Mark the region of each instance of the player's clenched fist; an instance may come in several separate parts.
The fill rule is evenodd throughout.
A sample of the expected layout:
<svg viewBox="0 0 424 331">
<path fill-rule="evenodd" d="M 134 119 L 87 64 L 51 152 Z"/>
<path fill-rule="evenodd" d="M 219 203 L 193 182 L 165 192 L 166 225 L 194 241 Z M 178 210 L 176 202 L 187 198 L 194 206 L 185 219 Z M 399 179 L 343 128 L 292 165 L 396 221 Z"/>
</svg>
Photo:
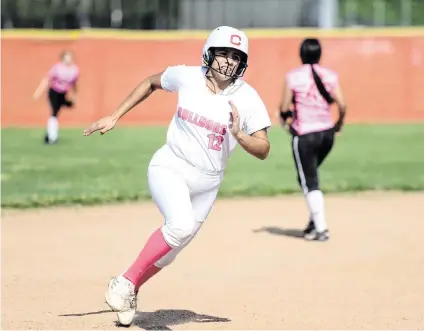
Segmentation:
<svg viewBox="0 0 424 331">
<path fill-rule="evenodd" d="M 112 130 L 115 126 L 117 121 L 111 116 L 107 116 L 100 119 L 91 125 L 91 126 L 84 130 L 84 136 L 88 136 L 92 134 L 92 133 L 100 130 L 100 133 L 103 134 L 110 130 Z"/>
<path fill-rule="evenodd" d="M 240 117 L 237 109 L 231 100 L 229 103 L 231 107 L 232 110 L 230 114 L 229 127 L 230 131 L 235 138 L 236 138 L 240 131 Z"/>
</svg>

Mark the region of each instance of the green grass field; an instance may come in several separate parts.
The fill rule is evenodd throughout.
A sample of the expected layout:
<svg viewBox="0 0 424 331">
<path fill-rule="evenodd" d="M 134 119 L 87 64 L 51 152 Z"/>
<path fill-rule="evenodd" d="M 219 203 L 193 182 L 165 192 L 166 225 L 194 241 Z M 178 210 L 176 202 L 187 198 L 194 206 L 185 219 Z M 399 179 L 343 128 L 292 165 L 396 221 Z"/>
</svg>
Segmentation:
<svg viewBox="0 0 424 331">
<path fill-rule="evenodd" d="M 164 143 L 166 128 L 141 127 L 137 128 L 117 128 L 104 136 L 83 137 L 81 129 L 62 129 L 60 133 L 60 144 L 47 146 L 41 142 L 45 131 L 38 129 L 2 129 L 2 207 L 22 208 L 76 204 L 95 204 L 143 199 L 149 199 L 146 174 L 148 163 L 155 150 Z M 327 192 L 339 192 L 369 190 L 424 190 L 424 125 L 349 125 L 337 139 L 334 149 L 321 169 L 320 177 L 323 190 Z M 265 161 L 256 160 L 238 147 L 230 160 L 219 196 L 265 196 L 300 192 L 296 179 L 288 134 L 277 126 L 270 131 L 272 155 Z"/>
</svg>

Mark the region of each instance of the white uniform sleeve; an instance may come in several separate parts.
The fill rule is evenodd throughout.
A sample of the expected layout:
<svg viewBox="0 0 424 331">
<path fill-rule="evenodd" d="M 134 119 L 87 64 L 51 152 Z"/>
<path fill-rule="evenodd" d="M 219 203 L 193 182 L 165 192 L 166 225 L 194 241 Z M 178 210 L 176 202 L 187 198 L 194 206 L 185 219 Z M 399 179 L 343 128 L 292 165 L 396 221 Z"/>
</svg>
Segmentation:
<svg viewBox="0 0 424 331">
<path fill-rule="evenodd" d="M 176 92 L 178 91 L 182 81 L 183 71 L 185 67 L 184 65 L 178 65 L 176 66 L 169 66 L 163 73 L 161 77 L 161 85 L 163 89 L 169 92 Z"/>
<path fill-rule="evenodd" d="M 249 98 L 249 113 L 245 120 L 244 125 L 244 131 L 250 135 L 254 133 L 263 129 L 269 128 L 271 125 L 271 121 L 268 112 L 264 103 L 260 96 L 256 93 L 252 93 L 252 98 Z"/>
</svg>

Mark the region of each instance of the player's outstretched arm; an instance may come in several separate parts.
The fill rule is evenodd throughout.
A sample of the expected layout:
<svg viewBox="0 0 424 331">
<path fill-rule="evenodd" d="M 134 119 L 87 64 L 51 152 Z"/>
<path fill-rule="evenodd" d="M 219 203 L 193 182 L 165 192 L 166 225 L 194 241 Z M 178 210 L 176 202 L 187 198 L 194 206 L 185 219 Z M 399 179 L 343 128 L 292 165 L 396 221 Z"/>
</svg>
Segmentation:
<svg viewBox="0 0 424 331">
<path fill-rule="evenodd" d="M 151 76 L 142 81 L 125 99 L 117 109 L 111 115 L 114 119 L 118 120 L 138 104 L 143 101 L 147 98 L 157 89 L 161 89 L 161 78 L 162 72 Z"/>
<path fill-rule="evenodd" d="M 34 100 L 38 100 L 43 92 L 48 88 L 49 83 L 49 79 L 47 76 L 42 78 L 33 95 L 33 98 Z"/>
<path fill-rule="evenodd" d="M 91 135 L 93 132 L 98 131 L 103 134 L 110 130 L 114 128 L 116 124 L 119 120 L 121 118 L 132 109 L 141 102 L 147 98 L 157 89 L 162 89 L 161 84 L 161 80 L 162 72 L 146 78 L 131 92 L 111 115 L 102 118 L 97 121 L 84 131 L 84 135 L 87 136 Z"/>
<path fill-rule="evenodd" d="M 234 104 L 230 101 L 232 111 L 230 115 L 230 123 L 229 127 L 232 134 L 238 142 L 242 148 L 250 154 L 261 160 L 264 160 L 268 157 L 270 149 L 270 143 L 268 139 L 267 132 L 265 129 L 257 131 L 251 135 L 247 134 L 240 129 L 240 117 L 237 109 Z"/>
</svg>

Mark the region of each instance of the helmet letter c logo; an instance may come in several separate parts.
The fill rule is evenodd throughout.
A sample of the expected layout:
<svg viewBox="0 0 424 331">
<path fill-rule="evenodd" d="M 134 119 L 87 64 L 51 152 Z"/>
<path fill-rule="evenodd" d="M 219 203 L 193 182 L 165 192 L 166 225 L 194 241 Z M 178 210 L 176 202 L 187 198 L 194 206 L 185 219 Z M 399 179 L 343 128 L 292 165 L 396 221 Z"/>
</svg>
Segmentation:
<svg viewBox="0 0 424 331">
<path fill-rule="evenodd" d="M 241 37 L 238 35 L 231 35 L 230 40 L 231 44 L 238 46 L 242 45 L 241 44 Z"/>
</svg>

